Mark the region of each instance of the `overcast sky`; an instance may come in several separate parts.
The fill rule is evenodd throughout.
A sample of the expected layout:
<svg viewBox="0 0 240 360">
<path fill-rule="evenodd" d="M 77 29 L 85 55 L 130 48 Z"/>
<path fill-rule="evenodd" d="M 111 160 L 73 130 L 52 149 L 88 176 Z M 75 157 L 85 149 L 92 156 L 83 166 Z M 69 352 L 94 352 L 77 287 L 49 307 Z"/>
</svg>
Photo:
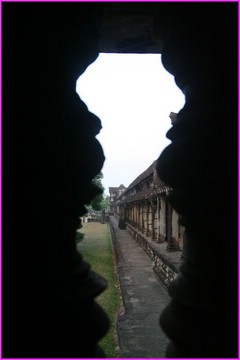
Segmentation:
<svg viewBox="0 0 240 360">
<path fill-rule="evenodd" d="M 175 84 L 173 76 L 163 68 L 160 55 L 150 54 L 100 54 L 96 61 L 91 65 L 87 69 L 77 82 L 77 91 L 82 100 L 86 103 L 90 111 L 97 115 L 101 120 L 103 129 L 97 137 L 103 147 L 106 159 L 102 170 L 104 175 L 103 182 L 106 194 L 108 194 L 108 187 L 114 187 L 123 184 L 127 187 L 130 183 L 158 158 L 162 150 L 171 142 L 164 136 L 171 125 L 169 116 L 170 112 L 177 112 L 184 106 L 184 96 Z"/>
</svg>

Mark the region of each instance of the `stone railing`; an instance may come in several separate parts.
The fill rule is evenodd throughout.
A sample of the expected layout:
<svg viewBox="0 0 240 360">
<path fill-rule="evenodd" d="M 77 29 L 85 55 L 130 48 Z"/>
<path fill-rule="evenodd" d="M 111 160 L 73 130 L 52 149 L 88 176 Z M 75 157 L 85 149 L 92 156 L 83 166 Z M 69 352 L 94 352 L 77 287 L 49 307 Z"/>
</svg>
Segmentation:
<svg viewBox="0 0 240 360">
<path fill-rule="evenodd" d="M 148 237 L 147 237 L 138 230 L 128 223 L 127 222 L 126 227 L 128 232 L 143 249 L 150 258 L 152 262 L 153 266 L 153 270 L 156 276 L 164 285 L 168 287 L 173 280 L 177 277 L 178 273 L 178 269 L 181 264 L 181 252 L 168 253 L 166 250 L 166 243 L 162 243 L 160 244 L 153 241 Z"/>
</svg>

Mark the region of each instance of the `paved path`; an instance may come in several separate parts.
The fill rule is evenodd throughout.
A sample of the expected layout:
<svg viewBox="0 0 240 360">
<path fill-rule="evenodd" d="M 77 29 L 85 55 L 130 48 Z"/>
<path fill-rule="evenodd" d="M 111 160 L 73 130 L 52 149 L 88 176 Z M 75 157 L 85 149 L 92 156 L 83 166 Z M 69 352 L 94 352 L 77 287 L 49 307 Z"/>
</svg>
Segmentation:
<svg viewBox="0 0 240 360">
<path fill-rule="evenodd" d="M 128 233 L 126 230 L 120 230 L 116 219 L 112 215 L 110 219 L 115 236 L 114 240 L 117 258 L 117 265 L 125 312 L 124 314 L 119 317 L 118 324 L 119 343 L 123 357 L 132 358 L 165 358 L 165 351 L 168 340 L 166 336 L 162 331 L 158 323 L 160 314 L 170 300 L 166 290 L 156 279 L 152 269 L 152 265 L 150 260 L 143 250 Z"/>
</svg>

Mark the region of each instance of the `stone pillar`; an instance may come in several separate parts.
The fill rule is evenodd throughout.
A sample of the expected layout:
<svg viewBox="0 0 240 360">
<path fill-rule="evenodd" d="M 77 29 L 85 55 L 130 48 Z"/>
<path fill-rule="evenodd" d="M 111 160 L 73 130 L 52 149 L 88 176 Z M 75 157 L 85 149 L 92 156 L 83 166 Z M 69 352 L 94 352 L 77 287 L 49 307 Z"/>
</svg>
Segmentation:
<svg viewBox="0 0 240 360">
<path fill-rule="evenodd" d="M 215 358 L 229 358 L 238 356 L 237 317 L 237 169 L 237 41 L 237 4 L 233 3 L 189 4 L 164 4 L 158 14 L 156 26 L 162 50 L 162 61 L 167 70 L 175 76 L 175 80 L 186 96 L 185 107 L 178 113 L 175 123 L 166 136 L 173 142 L 162 153 L 158 161 L 158 173 L 163 181 L 173 189 L 170 200 L 172 205 L 181 216 L 186 230 L 186 243 L 184 263 L 181 267 L 179 277 L 174 281 L 169 290 L 172 300 L 161 316 L 161 325 L 172 341 L 166 356 L 177 358 Z"/>
<path fill-rule="evenodd" d="M 176 251 L 180 250 L 177 240 L 178 234 L 178 227 L 177 216 L 176 212 L 172 207 L 168 201 L 166 204 L 166 232 L 167 250 L 170 251 Z"/>
<path fill-rule="evenodd" d="M 152 202 L 152 238 L 154 241 L 157 237 L 157 234 L 155 225 L 157 220 L 156 217 L 157 213 L 156 215 L 157 206 L 156 208 L 156 203 Z"/>
<path fill-rule="evenodd" d="M 146 206 L 146 236 L 148 237 L 150 235 L 149 222 L 149 204 L 147 201 Z"/>
<path fill-rule="evenodd" d="M 157 203 L 153 201 L 152 208 L 152 232 L 153 230 L 152 235 L 152 239 L 155 240 L 157 239 L 158 229 L 158 218 Z M 155 201 L 157 200 L 155 199 L 154 199 Z"/>
<path fill-rule="evenodd" d="M 94 298 L 106 288 L 106 281 L 92 271 L 76 249 L 75 234 L 80 225 L 79 219 L 86 211 L 84 205 L 89 203 L 98 192 L 91 180 L 101 171 L 104 159 L 102 148 L 95 137 L 101 129 L 100 120 L 88 110 L 75 91 L 76 80 L 98 56 L 98 35 L 96 27 L 101 11 L 100 7 L 87 4 L 61 3 L 6 3 L 2 6 L 4 42 L 3 80 L 4 106 L 4 136 L 6 140 L 4 147 L 5 164 L 4 175 L 5 212 L 3 276 L 3 340 L 2 356 L 8 358 L 91 358 L 104 356 L 97 346 L 97 342 L 108 330 L 108 319 Z"/>
<path fill-rule="evenodd" d="M 139 202 L 138 205 L 138 229 L 141 230 L 141 206 Z"/>
<path fill-rule="evenodd" d="M 140 207 L 141 215 L 141 221 L 140 219 L 141 223 L 141 230 L 142 234 L 144 231 L 144 227 L 143 212 L 143 203 L 140 204 L 141 208 Z"/>
<path fill-rule="evenodd" d="M 158 242 L 162 242 L 166 241 L 166 203 L 164 199 L 159 198 L 160 214 L 160 222 L 159 233 Z"/>
<path fill-rule="evenodd" d="M 181 250 L 183 251 L 184 243 L 183 241 L 185 229 L 184 228 L 182 225 L 181 221 L 181 217 L 178 213 L 178 239 L 179 245 Z"/>
<path fill-rule="evenodd" d="M 173 209 L 172 216 L 172 236 L 174 241 L 177 242 L 178 242 L 179 236 L 180 235 L 179 232 L 179 216 L 175 210 L 176 209 Z"/>
<path fill-rule="evenodd" d="M 134 227 L 137 227 L 137 208 L 135 203 L 134 206 Z"/>
<path fill-rule="evenodd" d="M 148 229 L 147 226 L 147 205 L 144 201 L 143 213 L 144 225 L 144 234 L 148 235 L 147 234 Z"/>
<path fill-rule="evenodd" d="M 167 250 L 169 251 L 173 251 L 174 249 L 174 245 L 172 239 L 172 213 L 173 209 L 172 208 L 168 202 L 166 202 L 166 232 Z"/>
<path fill-rule="evenodd" d="M 160 235 L 160 200 L 158 196 L 157 197 L 157 241 L 159 241 Z"/>
</svg>

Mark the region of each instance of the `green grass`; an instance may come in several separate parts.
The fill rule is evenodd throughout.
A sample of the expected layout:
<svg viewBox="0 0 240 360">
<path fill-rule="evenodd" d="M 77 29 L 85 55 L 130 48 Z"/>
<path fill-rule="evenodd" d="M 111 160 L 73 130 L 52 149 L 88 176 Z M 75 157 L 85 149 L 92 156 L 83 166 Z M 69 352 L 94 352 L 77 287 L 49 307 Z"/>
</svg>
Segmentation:
<svg viewBox="0 0 240 360">
<path fill-rule="evenodd" d="M 121 296 L 114 263 L 114 259 L 111 238 L 108 226 L 106 224 L 90 223 L 84 223 L 81 231 L 85 234 L 84 239 L 81 243 L 78 244 L 78 248 L 84 258 L 91 266 L 93 270 L 105 278 L 108 282 L 108 287 L 96 300 L 103 308 L 107 313 L 109 317 L 111 325 L 110 324 L 110 329 L 104 338 L 99 342 L 104 351 L 107 358 L 115 358 L 119 357 L 116 328 L 116 323 L 117 315 L 121 307 Z"/>
</svg>

